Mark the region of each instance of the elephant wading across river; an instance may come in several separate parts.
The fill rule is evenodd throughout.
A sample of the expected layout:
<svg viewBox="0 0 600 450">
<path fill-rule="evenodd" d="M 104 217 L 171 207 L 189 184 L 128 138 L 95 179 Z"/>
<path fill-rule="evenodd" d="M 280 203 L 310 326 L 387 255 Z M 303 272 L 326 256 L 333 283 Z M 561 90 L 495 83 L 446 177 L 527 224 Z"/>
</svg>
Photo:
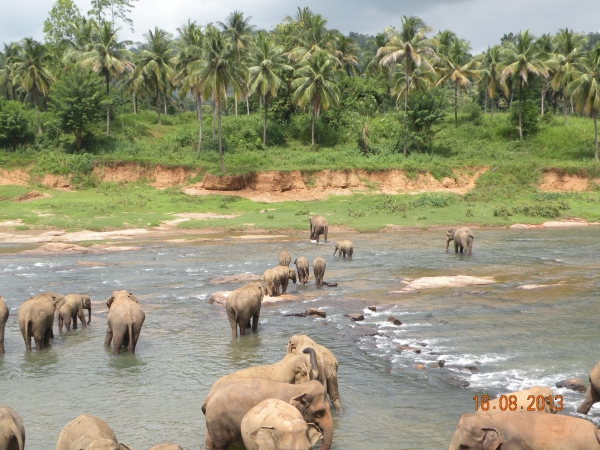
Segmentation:
<svg viewBox="0 0 600 450">
<path fill-rule="evenodd" d="M 300 257 L 295 260 L 294 263 L 296 265 L 298 276 L 298 280 L 301 284 L 306 285 L 309 277 L 309 265 L 308 260 L 304 257 Z"/>
<path fill-rule="evenodd" d="M 119 444 L 115 435 L 111 428 L 103 421 L 97 417 L 91 415 L 83 414 L 69 422 L 62 430 L 59 436 L 55 450 L 132 450 L 124 444 Z"/>
<path fill-rule="evenodd" d="M 334 407 L 339 411 L 344 411 L 339 396 L 337 373 L 338 367 L 338 361 L 330 350 L 323 346 L 318 344 L 309 337 L 305 335 L 294 335 L 289 340 L 286 351 L 289 354 L 303 354 L 307 348 L 311 348 L 315 351 L 319 372 L 319 379 L 327 388 L 327 392 Z"/>
<path fill-rule="evenodd" d="M 592 422 L 573 416 L 522 412 L 507 412 L 480 414 L 464 413 L 459 420 L 457 428 L 450 443 L 449 450 L 525 450 L 600 450 L 600 433 Z"/>
<path fill-rule="evenodd" d="M 226 312 L 231 326 L 233 339 L 237 337 L 237 330 L 239 325 L 240 335 L 246 336 L 246 328 L 250 327 L 250 322 L 252 319 L 252 331 L 257 331 L 262 301 L 264 297 L 264 290 L 260 282 L 255 282 L 244 286 L 231 292 L 227 298 L 226 303 Z"/>
<path fill-rule="evenodd" d="M 306 423 L 298 409 L 280 399 L 267 399 L 258 404 L 245 415 L 241 423 L 241 433 L 246 450 L 309 450 L 322 435 L 318 427 L 313 423 Z"/>
<path fill-rule="evenodd" d="M 284 295 L 287 293 L 287 289 L 290 279 L 295 284 L 297 280 L 295 270 L 292 268 L 282 266 L 278 266 L 270 270 L 272 270 L 274 274 L 273 284 L 274 282 L 274 293 L 276 296 L 280 294 L 280 287 L 281 289 L 281 294 Z"/>
<path fill-rule="evenodd" d="M 317 257 L 313 262 L 313 269 L 315 280 L 315 284 L 318 286 L 323 286 L 323 281 L 326 265 L 326 264 L 325 260 L 321 257 Z"/>
<path fill-rule="evenodd" d="M 278 262 L 280 266 L 285 266 L 289 267 L 291 261 L 291 257 L 289 253 L 287 251 L 283 250 L 278 254 Z"/>
<path fill-rule="evenodd" d="M 472 247 L 474 236 L 472 231 L 466 227 L 457 229 L 451 228 L 447 230 L 446 245 L 446 252 L 448 252 L 449 246 L 450 241 L 454 240 L 455 253 L 458 253 L 460 248 L 460 253 L 464 253 L 466 255 L 472 255 Z"/>
<path fill-rule="evenodd" d="M 0 297 L 0 354 L 4 354 L 5 352 L 4 344 L 5 326 L 9 316 L 9 311 L 1 295 Z"/>
<path fill-rule="evenodd" d="M 145 318 L 145 314 L 139 305 L 136 297 L 125 290 L 113 291 L 106 303 L 109 309 L 107 320 L 108 327 L 104 343 L 105 347 L 109 347 L 112 340 L 113 348 L 112 355 L 118 354 L 122 346 L 126 346 L 130 352 L 134 352 L 138 341 Z"/>
<path fill-rule="evenodd" d="M 343 241 L 336 242 L 334 251 L 333 256 L 339 251 L 339 256 L 344 258 L 347 256 L 352 259 L 353 253 L 353 245 L 351 241 L 347 240 L 343 240 Z"/>
<path fill-rule="evenodd" d="M 324 242 L 327 243 L 328 227 L 328 223 L 326 219 L 320 215 L 314 216 L 316 217 L 309 218 L 310 230 L 310 240 L 316 240 L 319 244 L 319 237 L 321 234 L 324 235 Z"/>
<path fill-rule="evenodd" d="M 31 350 L 31 338 L 33 337 L 37 351 L 41 349 L 49 344 L 50 339 L 54 339 L 53 329 L 54 317 L 56 306 L 64 297 L 62 295 L 49 292 L 44 292 L 25 301 L 19 308 L 17 313 L 19 325 L 26 347 L 27 352 Z"/>
<path fill-rule="evenodd" d="M 296 385 L 275 382 L 270 380 L 259 378 L 250 378 L 231 381 L 210 391 L 202 406 L 202 410 L 206 417 L 207 432 L 205 438 L 205 449 L 225 450 L 234 442 L 242 444 L 241 422 L 246 414 L 258 404 L 267 399 L 277 399 L 290 404 L 300 412 L 305 422 L 314 423 L 322 430 L 323 436 L 321 450 L 329 450 L 333 439 L 333 422 L 324 386 L 319 381 L 311 381 Z"/>
<path fill-rule="evenodd" d="M 0 450 L 23 450 L 25 447 L 25 430 L 20 416 L 11 408 L 0 404 Z"/>
<path fill-rule="evenodd" d="M 589 375 L 590 386 L 588 389 L 584 400 L 577 410 L 578 413 L 586 415 L 594 404 L 600 401 L 600 361 L 590 370 Z"/>
<path fill-rule="evenodd" d="M 62 332 L 63 323 L 66 327 L 66 331 L 70 331 L 71 327 L 71 320 L 73 324 L 73 329 L 77 329 L 77 317 L 81 322 L 82 328 L 86 328 L 84 309 L 88 309 L 88 320 L 87 324 L 89 325 L 91 321 L 91 301 L 89 296 L 77 294 L 70 294 L 57 304 L 57 310 L 56 314 L 58 327 L 59 331 Z"/>
</svg>

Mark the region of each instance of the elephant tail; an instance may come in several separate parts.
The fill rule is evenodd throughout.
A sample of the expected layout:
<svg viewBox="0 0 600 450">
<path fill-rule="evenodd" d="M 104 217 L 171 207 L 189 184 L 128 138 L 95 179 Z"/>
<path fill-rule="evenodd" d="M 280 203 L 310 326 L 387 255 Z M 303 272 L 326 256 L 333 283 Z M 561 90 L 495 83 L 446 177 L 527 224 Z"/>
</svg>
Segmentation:
<svg viewBox="0 0 600 450">
<path fill-rule="evenodd" d="M 25 334 L 28 338 L 29 337 L 33 335 L 32 325 L 31 320 L 27 320 L 26 324 L 25 325 Z"/>
<path fill-rule="evenodd" d="M 19 450 L 23 450 L 24 449 L 24 445 L 25 443 L 20 431 L 16 425 L 15 424 L 11 424 L 9 428 L 9 448 L 13 447 L 10 447 L 11 443 L 10 441 L 16 442 L 17 443 L 17 447 L 15 447 Z"/>
<path fill-rule="evenodd" d="M 133 351 L 134 347 L 134 326 L 133 322 L 130 322 L 128 325 L 128 331 L 129 335 L 128 348 L 129 351 Z"/>
</svg>

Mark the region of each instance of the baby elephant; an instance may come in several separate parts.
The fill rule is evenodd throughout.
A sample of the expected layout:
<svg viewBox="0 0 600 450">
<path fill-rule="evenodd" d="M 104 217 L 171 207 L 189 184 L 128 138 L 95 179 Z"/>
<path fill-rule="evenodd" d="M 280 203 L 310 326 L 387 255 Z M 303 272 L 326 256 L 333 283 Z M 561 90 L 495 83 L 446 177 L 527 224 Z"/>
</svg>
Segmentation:
<svg viewBox="0 0 600 450">
<path fill-rule="evenodd" d="M 279 265 L 289 267 L 291 259 L 290 255 L 287 251 L 283 250 L 278 254 L 278 261 Z"/>
<path fill-rule="evenodd" d="M 298 280 L 301 284 L 306 285 L 309 277 L 309 265 L 308 260 L 304 257 L 300 257 L 295 260 L 294 263 L 296 266 L 298 274 Z"/>
<path fill-rule="evenodd" d="M 325 260 L 321 257 L 317 257 L 313 262 L 313 269 L 315 280 L 315 284 L 318 286 L 323 286 L 323 281 L 326 265 L 326 264 Z"/>
<path fill-rule="evenodd" d="M 264 296 L 263 285 L 259 282 L 255 282 L 242 287 L 231 292 L 226 301 L 226 310 L 232 331 L 232 336 L 236 339 L 238 326 L 240 331 L 240 335 L 244 336 L 246 333 L 246 328 L 250 328 L 250 322 L 252 319 L 252 330 L 257 331 L 262 301 Z"/>
<path fill-rule="evenodd" d="M 55 450 L 132 450 L 124 444 L 119 444 L 112 429 L 103 421 L 97 417 L 90 415 L 84 414 L 70 421 L 62 430 L 59 436 Z"/>
<path fill-rule="evenodd" d="M 298 409 L 282 400 L 271 398 L 261 402 L 247 412 L 241 423 L 241 432 L 244 444 L 247 450 L 309 450 L 322 436 L 320 429 L 313 423 L 306 423 Z"/>
<path fill-rule="evenodd" d="M 59 331 L 62 332 L 63 324 L 66 326 L 66 330 L 70 331 L 72 321 L 73 329 L 77 329 L 77 318 L 79 318 L 81 322 L 82 328 L 86 328 L 84 309 L 88 309 L 88 320 L 87 324 L 89 325 L 91 321 L 91 301 L 89 296 L 77 294 L 68 294 L 57 306 L 57 320 Z"/>
<path fill-rule="evenodd" d="M 455 253 L 458 253 L 460 248 L 460 253 L 464 253 L 466 255 L 472 255 L 472 246 L 474 237 L 473 233 L 468 227 L 463 227 L 458 229 L 451 228 L 447 230 L 446 245 L 446 252 L 448 252 L 449 246 L 450 241 L 454 240 Z"/>
<path fill-rule="evenodd" d="M 339 251 L 339 256 L 344 258 L 347 256 L 352 259 L 353 253 L 353 245 L 351 241 L 347 240 L 343 240 L 343 241 L 336 242 L 334 251 L 333 256 Z"/>
</svg>

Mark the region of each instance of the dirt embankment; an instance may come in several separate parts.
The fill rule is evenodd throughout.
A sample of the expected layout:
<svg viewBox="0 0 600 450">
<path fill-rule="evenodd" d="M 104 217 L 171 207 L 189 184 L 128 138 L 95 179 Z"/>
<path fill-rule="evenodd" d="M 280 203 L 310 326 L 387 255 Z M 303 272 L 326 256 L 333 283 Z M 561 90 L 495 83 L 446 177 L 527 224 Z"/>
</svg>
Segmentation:
<svg viewBox="0 0 600 450">
<path fill-rule="evenodd" d="M 590 178 L 583 174 L 573 174 L 561 173 L 554 170 L 544 171 L 542 183 L 540 185 L 540 189 L 546 191 L 569 192 L 573 191 L 580 192 L 594 189 L 595 188 L 600 185 L 600 178 Z"/>
</svg>

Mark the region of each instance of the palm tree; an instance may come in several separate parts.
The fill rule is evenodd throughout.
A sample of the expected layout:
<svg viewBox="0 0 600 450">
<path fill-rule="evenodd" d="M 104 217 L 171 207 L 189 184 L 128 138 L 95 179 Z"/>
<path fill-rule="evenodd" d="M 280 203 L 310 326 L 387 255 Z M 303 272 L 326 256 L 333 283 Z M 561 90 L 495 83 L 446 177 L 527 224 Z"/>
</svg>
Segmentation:
<svg viewBox="0 0 600 450">
<path fill-rule="evenodd" d="M 401 98 L 403 98 L 408 89 L 408 93 L 415 91 L 424 91 L 436 83 L 437 79 L 437 74 L 433 71 L 423 66 L 416 68 L 413 70 L 409 79 L 406 78 L 406 72 L 403 64 L 399 64 L 394 67 L 394 71 L 392 75 L 392 79 L 391 94 L 396 96 L 396 108 Z"/>
<path fill-rule="evenodd" d="M 388 31 L 391 35 L 385 46 L 378 49 L 377 56 L 380 57 L 380 64 L 392 66 L 399 62 L 404 65 L 405 73 L 405 78 L 408 82 L 409 88 L 404 90 L 404 156 L 407 156 L 407 119 L 408 91 L 410 90 L 411 74 L 414 69 L 419 67 L 423 64 L 428 69 L 433 70 L 433 67 L 427 58 L 431 58 L 435 57 L 435 53 L 430 45 L 430 41 L 425 37 L 425 33 L 430 31 L 430 28 L 426 26 L 420 18 L 412 16 L 411 17 L 403 16 L 402 21 L 402 27 L 399 33 Z"/>
<path fill-rule="evenodd" d="M 227 37 L 231 39 L 234 45 L 233 52 L 235 64 L 239 66 L 241 61 L 250 51 L 252 46 L 253 40 L 252 32 L 256 28 L 254 25 L 250 25 L 251 16 L 244 18 L 244 13 L 236 10 L 228 16 L 225 23 L 219 21 L 219 24 Z M 237 106 L 237 96 L 234 96 L 235 113 L 236 117 L 238 113 Z M 248 98 L 246 95 L 247 105 L 247 112 L 249 115 L 249 107 Z"/>
<path fill-rule="evenodd" d="M 450 81 L 454 84 L 454 105 L 455 125 L 458 125 L 458 114 L 457 116 L 458 105 L 457 100 L 459 88 L 465 90 L 473 79 L 479 78 L 480 75 L 477 69 L 478 63 L 475 59 L 472 59 L 469 53 L 470 47 L 468 41 L 461 39 L 454 39 L 448 51 L 448 55 L 442 57 L 441 64 L 437 69 L 441 77 L 437 84 L 438 86 Z"/>
<path fill-rule="evenodd" d="M 140 70 L 135 82 L 138 87 L 144 85 L 148 91 L 154 91 L 154 99 L 158 117 L 158 125 L 162 125 L 161 118 L 161 106 L 160 101 L 162 96 L 166 104 L 166 97 L 174 71 L 172 66 L 176 61 L 176 54 L 174 49 L 171 44 L 172 35 L 163 30 L 155 27 L 154 31 L 150 30 L 144 35 L 146 41 L 142 47 L 137 60 Z"/>
<path fill-rule="evenodd" d="M 595 154 L 595 161 L 599 162 L 598 147 L 598 135 L 597 116 L 600 109 L 600 43 L 597 43 L 594 49 L 589 54 L 581 71 L 576 71 L 573 75 L 574 80 L 567 85 L 566 91 L 566 95 L 572 96 L 576 108 L 583 114 L 589 115 L 594 120 L 594 128 L 595 138 L 594 142 Z"/>
<path fill-rule="evenodd" d="M 433 42 L 437 56 L 443 56 L 448 56 L 450 48 L 451 48 L 454 41 L 458 39 L 456 34 L 448 29 L 443 31 L 439 31 L 437 35 L 433 38 Z"/>
<path fill-rule="evenodd" d="M 360 53 L 360 47 L 354 40 L 339 33 L 330 44 L 330 52 L 332 55 L 338 62 L 339 67 L 345 71 L 348 76 L 356 75 L 356 70 L 358 66 L 358 56 Z"/>
<path fill-rule="evenodd" d="M 324 109 L 328 109 L 330 105 L 339 103 L 339 90 L 336 83 L 337 73 L 335 59 L 330 56 L 329 53 L 323 50 L 315 51 L 308 59 L 302 59 L 300 63 L 300 67 L 296 70 L 294 79 L 291 86 L 294 89 L 293 98 L 301 107 L 312 103 L 312 127 L 311 142 L 314 146 L 315 117 L 319 115 L 321 107 Z"/>
<path fill-rule="evenodd" d="M 38 129 L 38 134 L 42 134 L 42 128 L 39 114 L 38 99 L 40 93 L 45 94 L 49 88 L 54 78 L 48 68 L 50 56 L 46 46 L 37 41 L 32 38 L 26 38 L 16 44 L 16 54 L 12 57 L 13 63 L 13 77 L 15 84 L 20 84 L 26 92 L 32 93 L 36 113 Z"/>
<path fill-rule="evenodd" d="M 248 93 L 251 94 L 257 91 L 262 95 L 264 103 L 263 145 L 266 145 L 267 116 L 268 106 L 268 94 L 275 98 L 277 94 L 277 91 L 281 85 L 282 81 L 279 75 L 282 71 L 287 70 L 291 71 L 294 68 L 285 64 L 282 54 L 284 53 L 283 47 L 274 45 L 273 41 L 269 37 L 267 33 L 259 32 L 256 44 L 256 50 L 254 56 L 254 62 L 256 65 L 249 67 Z"/>
<path fill-rule="evenodd" d="M 15 43 L 6 44 L 5 42 L 3 51 L 0 52 L 0 88 L 3 88 L 7 99 L 12 98 L 14 100 L 16 99 L 14 79 L 13 60 L 17 53 L 17 47 Z"/>
<path fill-rule="evenodd" d="M 481 63 L 483 67 L 480 70 L 480 75 L 485 85 L 486 106 L 488 97 L 490 99 L 491 109 L 491 115 L 493 118 L 494 110 L 494 99 L 498 86 L 502 89 L 505 95 L 508 96 L 508 89 L 506 84 L 501 83 L 501 72 L 500 68 L 501 60 L 501 48 L 498 44 L 488 49 L 481 55 Z"/>
<path fill-rule="evenodd" d="M 125 72 L 132 72 L 135 66 L 130 62 L 131 54 L 125 47 L 131 44 L 131 41 L 118 41 L 117 33 L 118 29 L 114 29 L 110 22 L 105 22 L 98 32 L 93 42 L 84 46 L 89 49 L 80 53 L 77 60 L 83 67 L 91 67 L 94 71 L 99 73 L 103 77 L 106 87 L 106 95 L 109 96 L 109 91 L 111 78 L 117 78 Z M 110 135 L 110 105 L 107 105 L 106 116 L 106 135 Z M 70 58 L 69 54 L 66 58 Z"/>
<path fill-rule="evenodd" d="M 244 88 L 244 73 L 235 62 L 235 55 L 234 44 L 224 36 L 216 29 L 211 27 L 207 30 L 205 38 L 205 55 L 203 60 L 191 64 L 190 70 L 197 72 L 196 83 L 206 99 L 212 95 L 218 118 L 218 135 L 220 162 L 222 171 L 225 171 L 222 148 L 221 113 L 221 101 L 227 99 L 227 89 L 232 88 L 234 95 L 239 95 Z"/>
<path fill-rule="evenodd" d="M 553 59 L 554 46 L 553 37 L 548 33 L 547 33 L 540 36 L 536 41 L 535 45 L 536 45 L 539 57 L 546 65 Z M 544 115 L 544 110 L 545 96 L 548 89 L 548 80 L 549 76 L 547 74 L 546 76 L 542 75 L 541 103 L 540 104 L 540 115 Z M 549 66 L 549 72 L 551 70 Z"/>
<path fill-rule="evenodd" d="M 315 14 L 308 8 L 300 9 L 298 6 L 296 17 L 292 18 L 289 16 L 283 19 L 297 26 L 298 33 L 293 40 L 296 44 L 294 49 L 290 52 L 288 56 L 291 60 L 296 61 L 310 58 L 312 54 L 324 49 L 329 46 L 334 37 L 332 33 L 328 32 L 326 28 L 327 20 L 319 14 Z"/>
<path fill-rule="evenodd" d="M 544 76 L 548 73 L 546 64 L 539 58 L 534 43 L 534 37 L 526 30 L 517 34 L 515 43 L 506 41 L 503 53 L 505 60 L 503 64 L 501 83 L 505 85 L 507 77 L 517 77 L 519 81 L 519 104 L 518 119 L 519 139 L 523 140 L 522 125 L 522 119 L 523 83 L 528 83 L 529 76 Z"/>
<path fill-rule="evenodd" d="M 582 51 L 585 46 L 587 41 L 584 35 L 565 28 L 560 30 L 554 38 L 555 54 L 550 63 L 555 72 L 552 82 L 552 86 L 555 91 L 561 91 L 563 99 L 563 112 L 565 126 L 568 122 L 567 117 L 567 102 L 566 87 L 572 79 L 575 70 L 585 70 L 583 64 L 585 57 Z"/>
</svg>

